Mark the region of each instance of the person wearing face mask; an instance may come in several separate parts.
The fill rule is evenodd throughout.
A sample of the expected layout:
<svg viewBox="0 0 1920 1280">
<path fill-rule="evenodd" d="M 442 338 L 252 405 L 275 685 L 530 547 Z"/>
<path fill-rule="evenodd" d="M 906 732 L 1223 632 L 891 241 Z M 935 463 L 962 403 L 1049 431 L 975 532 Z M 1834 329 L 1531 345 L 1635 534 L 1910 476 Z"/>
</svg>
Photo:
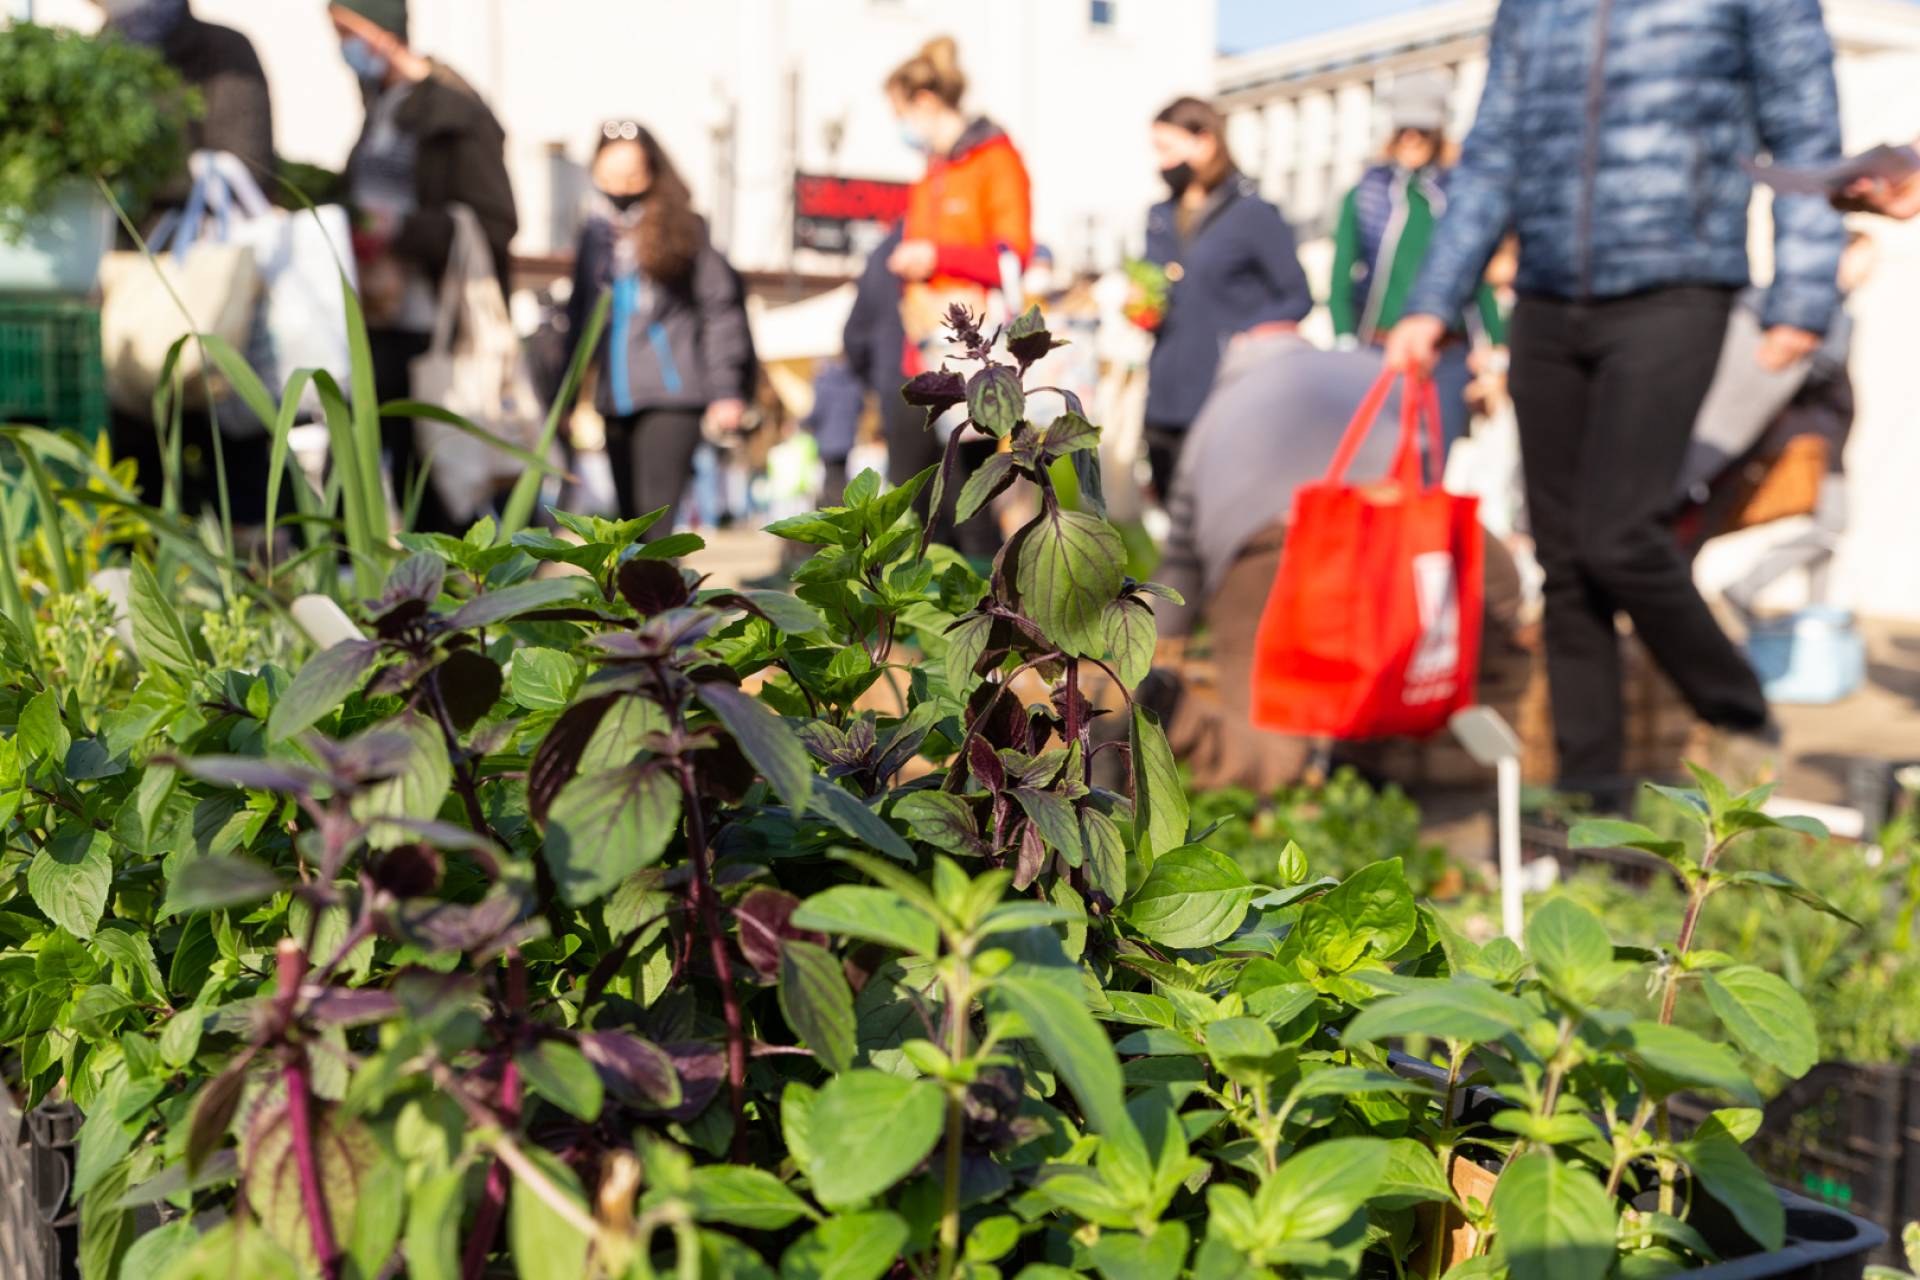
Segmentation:
<svg viewBox="0 0 1920 1280">
<path fill-rule="evenodd" d="M 884 85 L 904 142 L 926 157 L 926 173 L 911 189 L 900 242 L 887 258 L 887 269 L 903 283 L 901 314 L 907 340 L 901 371 L 903 378 L 939 365 L 947 352 L 945 315 L 957 303 L 997 321 L 989 304 L 1002 298 L 1010 275 L 1016 280 L 1033 252 L 1029 177 L 1022 158 L 1005 131 L 984 117 L 970 117 L 961 110 L 967 84 L 952 38 L 938 36 L 893 71 Z M 898 484 L 939 461 L 944 441 L 926 428 L 924 412 L 905 406 L 896 395 L 882 397 L 891 479 Z M 999 550 L 1000 536 L 990 513 L 983 512 L 952 530 L 950 542 L 970 558 L 989 559 Z M 962 479 L 991 454 L 992 444 L 970 440 L 962 447 L 958 475 Z M 936 518 L 936 533 L 946 541 L 951 509 Z M 949 486 L 949 505 L 957 496 L 959 482 Z"/>
<path fill-rule="evenodd" d="M 1380 344 L 1399 318 L 1423 262 L 1436 222 L 1446 207 L 1445 174 L 1440 165 L 1447 108 L 1445 86 L 1436 81 L 1417 79 L 1396 85 L 1390 101 L 1392 132 L 1384 162 L 1369 168 L 1343 200 L 1336 230 L 1329 307 L 1339 347 Z M 1505 322 L 1490 287 L 1483 282 L 1476 291 L 1474 303 L 1454 320 L 1433 372 L 1448 445 L 1466 434 L 1471 420 L 1465 393 L 1472 377 L 1468 360 L 1470 348 L 1497 348 L 1505 346 Z"/>
<path fill-rule="evenodd" d="M 609 323 L 596 359 L 596 406 L 606 421 L 606 442 L 622 517 L 668 508 L 658 531 L 671 529 L 678 504 L 691 479 L 704 427 L 728 435 L 738 431 L 758 374 L 739 276 L 711 243 L 683 179 L 652 133 L 630 119 L 603 124 L 590 170 L 595 191 L 576 245 L 569 333 L 582 334 L 603 291 L 612 290 Z"/>
<path fill-rule="evenodd" d="M 239 31 L 200 20 L 192 11 L 188 0 L 94 0 L 108 27 L 130 41 L 154 48 L 188 85 L 200 93 L 206 110 L 186 126 L 186 151 L 211 150 L 227 152 L 237 156 L 263 185 L 268 185 L 273 169 L 272 109 L 267 80 L 252 43 Z M 192 182 L 184 167 L 156 194 L 156 204 L 172 206 L 184 203 Z"/>
<path fill-rule="evenodd" d="M 268 82 L 252 43 L 239 31 L 199 20 L 186 0 L 94 0 L 108 28 L 128 40 L 154 49 L 201 96 L 206 111 L 187 122 L 183 157 L 199 149 L 231 153 L 269 190 L 274 167 L 272 113 Z M 254 524 L 263 519 L 270 448 L 264 436 L 226 435 L 221 438 L 233 516 L 239 524 Z M 218 502 L 212 419 L 202 411 L 185 414 L 180 493 L 186 510 L 210 508 Z M 110 425 L 115 452 L 135 462 L 141 491 L 154 501 L 163 485 L 161 449 L 150 415 L 114 413 Z M 189 199 L 193 180 L 185 162 L 154 190 L 152 212 L 181 209 Z"/>
<path fill-rule="evenodd" d="M 1224 117 L 1209 102 L 1182 96 L 1155 116 L 1150 139 L 1171 198 L 1153 206 L 1148 215 L 1145 258 L 1163 269 L 1167 280 L 1166 307 L 1160 318 L 1150 359 L 1145 425 L 1146 443 L 1154 490 L 1165 501 L 1186 434 L 1211 389 L 1224 350 L 1235 337 L 1289 332 L 1310 310 L 1314 302 L 1297 258 L 1293 233 L 1277 207 L 1260 198 L 1256 185 L 1237 169 L 1226 142 Z"/>
<path fill-rule="evenodd" d="M 362 305 L 366 313 L 378 396 L 382 402 L 410 397 L 409 363 L 429 346 L 438 289 L 454 241 L 453 205 L 471 208 L 488 242 L 503 291 L 509 292 L 510 243 L 518 228 L 515 204 L 504 156 L 504 130 L 475 90 L 452 70 L 409 49 L 407 0 L 335 0 L 328 7 L 344 60 L 360 82 L 367 112 L 363 131 L 348 159 L 345 182 L 357 219 L 354 247 L 360 270 Z M 411 419 L 387 418 L 381 428 L 397 494 L 411 493 L 420 467 Z M 429 484 L 425 485 L 414 526 L 428 530 L 449 530 L 453 523 Z"/>
</svg>

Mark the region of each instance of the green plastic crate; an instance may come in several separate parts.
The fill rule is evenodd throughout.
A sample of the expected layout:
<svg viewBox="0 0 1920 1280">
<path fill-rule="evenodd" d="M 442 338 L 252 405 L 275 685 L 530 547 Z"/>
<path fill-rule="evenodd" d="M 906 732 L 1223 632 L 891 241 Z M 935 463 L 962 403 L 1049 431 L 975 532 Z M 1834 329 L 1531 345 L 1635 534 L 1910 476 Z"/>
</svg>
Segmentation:
<svg viewBox="0 0 1920 1280">
<path fill-rule="evenodd" d="M 109 413 L 102 359 L 99 310 L 83 301 L 56 298 L 0 295 L 0 422 L 25 422 L 57 429 L 74 429 L 96 437 L 106 428 Z"/>
</svg>

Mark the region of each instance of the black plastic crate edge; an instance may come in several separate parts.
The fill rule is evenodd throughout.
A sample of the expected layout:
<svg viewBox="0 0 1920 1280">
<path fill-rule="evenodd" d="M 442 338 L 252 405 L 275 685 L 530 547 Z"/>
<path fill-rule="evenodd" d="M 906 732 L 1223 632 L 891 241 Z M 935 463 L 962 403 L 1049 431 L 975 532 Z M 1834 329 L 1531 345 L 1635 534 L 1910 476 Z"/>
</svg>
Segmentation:
<svg viewBox="0 0 1920 1280">
<path fill-rule="evenodd" d="M 1854 1280 L 1863 1275 L 1873 1252 L 1887 1242 L 1888 1233 L 1874 1223 L 1776 1186 L 1774 1190 L 1788 1211 L 1790 1235 L 1782 1249 L 1717 1263 L 1681 1274 L 1700 1280 Z M 1396 1073 L 1444 1088 L 1447 1074 L 1435 1065 L 1396 1051 L 1388 1056 Z M 1507 1104 L 1495 1090 L 1475 1085 L 1457 1094 L 1457 1107 L 1462 1117 L 1478 1112 L 1486 1114 Z M 1825 1240 L 1798 1239 L 1791 1236 L 1791 1223 L 1795 1214 L 1831 1220 L 1847 1231 Z"/>
</svg>

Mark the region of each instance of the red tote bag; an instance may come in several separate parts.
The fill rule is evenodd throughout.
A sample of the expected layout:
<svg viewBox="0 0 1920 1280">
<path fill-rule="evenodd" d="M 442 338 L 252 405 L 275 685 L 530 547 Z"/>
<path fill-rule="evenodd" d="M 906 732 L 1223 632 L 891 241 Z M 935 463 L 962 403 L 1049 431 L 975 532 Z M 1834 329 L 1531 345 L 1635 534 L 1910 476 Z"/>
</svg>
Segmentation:
<svg viewBox="0 0 1920 1280">
<path fill-rule="evenodd" d="M 1256 635 L 1251 719 L 1262 728 L 1349 740 L 1433 734 L 1474 700 L 1482 618 L 1483 546 L 1476 498 L 1449 494 L 1437 483 L 1444 456 L 1437 396 L 1429 379 L 1411 375 L 1403 392 L 1399 446 L 1388 474 L 1374 483 L 1349 483 L 1344 474 L 1380 414 L 1398 375 L 1384 373 L 1362 401 L 1323 479 L 1296 492 L 1281 562 Z M 1431 483 L 1422 467 L 1418 428 L 1423 417 L 1428 429 Z"/>
</svg>

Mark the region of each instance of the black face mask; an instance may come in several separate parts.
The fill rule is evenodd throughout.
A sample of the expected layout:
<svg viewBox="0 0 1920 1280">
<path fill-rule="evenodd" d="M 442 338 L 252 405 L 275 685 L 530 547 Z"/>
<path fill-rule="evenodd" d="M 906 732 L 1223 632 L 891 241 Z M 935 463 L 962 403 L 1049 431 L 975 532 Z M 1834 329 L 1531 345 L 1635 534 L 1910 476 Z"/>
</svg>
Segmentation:
<svg viewBox="0 0 1920 1280">
<path fill-rule="evenodd" d="M 618 212 L 625 214 L 646 197 L 644 193 L 624 193 L 618 194 L 606 191 L 602 189 L 600 193 Z"/>
<path fill-rule="evenodd" d="M 1184 161 L 1160 170 L 1160 174 L 1175 197 L 1181 196 L 1194 180 L 1194 171 L 1191 165 Z"/>
</svg>

